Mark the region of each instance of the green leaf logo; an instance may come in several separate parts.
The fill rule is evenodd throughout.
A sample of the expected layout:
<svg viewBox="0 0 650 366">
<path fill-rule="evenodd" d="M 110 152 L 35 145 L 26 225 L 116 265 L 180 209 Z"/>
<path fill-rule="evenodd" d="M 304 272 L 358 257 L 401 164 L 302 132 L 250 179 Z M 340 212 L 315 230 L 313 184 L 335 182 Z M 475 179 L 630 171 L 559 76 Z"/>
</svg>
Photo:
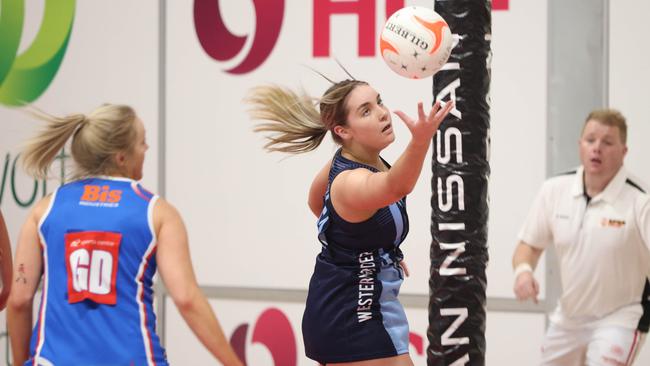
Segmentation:
<svg viewBox="0 0 650 366">
<path fill-rule="evenodd" d="M 46 0 L 42 24 L 35 39 L 29 48 L 21 54 L 17 54 L 22 32 L 25 9 L 24 0 L 0 0 L 0 104 L 11 106 L 18 106 L 27 104 L 35 100 L 47 89 L 57 72 L 67 48 L 73 24 L 75 7 L 75 0 Z"/>
</svg>

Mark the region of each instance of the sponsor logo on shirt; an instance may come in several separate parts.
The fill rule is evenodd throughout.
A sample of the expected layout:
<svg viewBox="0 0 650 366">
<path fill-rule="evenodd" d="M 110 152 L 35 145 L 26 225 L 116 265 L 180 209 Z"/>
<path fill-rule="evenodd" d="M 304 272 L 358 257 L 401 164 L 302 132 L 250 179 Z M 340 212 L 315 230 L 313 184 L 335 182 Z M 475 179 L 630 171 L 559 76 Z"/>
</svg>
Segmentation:
<svg viewBox="0 0 650 366">
<path fill-rule="evenodd" d="M 372 252 L 361 252 L 358 259 L 360 270 L 358 275 L 359 281 L 359 289 L 357 307 L 357 312 L 358 322 L 361 323 L 372 319 L 372 313 L 371 309 L 373 304 L 375 285 L 376 271 L 377 271 L 374 257 Z"/>
<path fill-rule="evenodd" d="M 565 214 L 557 214 L 554 216 L 558 219 L 562 219 L 567 220 L 565 219 L 570 219 L 570 216 Z"/>
<path fill-rule="evenodd" d="M 626 221 L 622 220 L 612 219 L 606 218 L 602 218 L 601 222 L 601 226 L 603 227 L 607 227 L 620 228 L 624 226 Z"/>
<path fill-rule="evenodd" d="M 119 203 L 122 197 L 122 190 L 111 190 L 109 185 L 102 186 L 96 185 L 84 185 L 84 191 L 81 197 L 79 204 L 83 206 L 102 207 L 107 207 L 112 208 L 119 207 Z"/>
</svg>

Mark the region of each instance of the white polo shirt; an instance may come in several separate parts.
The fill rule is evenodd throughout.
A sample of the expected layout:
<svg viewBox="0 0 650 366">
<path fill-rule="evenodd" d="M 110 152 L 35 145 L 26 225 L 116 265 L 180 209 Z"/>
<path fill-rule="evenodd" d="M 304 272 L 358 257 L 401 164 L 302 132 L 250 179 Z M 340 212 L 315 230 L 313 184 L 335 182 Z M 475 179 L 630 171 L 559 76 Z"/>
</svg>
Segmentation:
<svg viewBox="0 0 650 366">
<path fill-rule="evenodd" d="M 614 324 L 636 328 L 643 313 L 642 299 L 647 277 L 650 272 L 650 198 L 636 182 L 629 177 L 623 166 L 606 188 L 588 202 L 584 194 L 583 168 L 579 167 L 576 172 L 548 179 L 543 185 L 519 234 L 519 239 L 532 246 L 542 249 L 554 244 L 559 259 L 563 291 L 556 311 L 550 320 L 566 325 L 592 323 L 599 319 Z"/>
</svg>

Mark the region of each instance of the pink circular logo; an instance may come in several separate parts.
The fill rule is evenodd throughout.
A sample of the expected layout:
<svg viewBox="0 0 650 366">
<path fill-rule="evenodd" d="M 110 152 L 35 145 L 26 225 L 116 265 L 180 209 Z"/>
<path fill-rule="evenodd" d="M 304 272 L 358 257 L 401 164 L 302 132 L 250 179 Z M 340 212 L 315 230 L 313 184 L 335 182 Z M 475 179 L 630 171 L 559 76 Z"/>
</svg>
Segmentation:
<svg viewBox="0 0 650 366">
<path fill-rule="evenodd" d="M 297 348 L 296 339 L 290 321 L 282 311 L 276 308 L 269 308 L 259 316 L 254 325 L 251 341 L 254 344 L 258 343 L 264 345 L 269 351 L 274 361 L 274 365 L 293 366 L 297 366 Z M 230 339 L 230 343 L 238 356 L 246 365 L 246 339 L 249 326 L 248 322 L 237 326 Z"/>
</svg>

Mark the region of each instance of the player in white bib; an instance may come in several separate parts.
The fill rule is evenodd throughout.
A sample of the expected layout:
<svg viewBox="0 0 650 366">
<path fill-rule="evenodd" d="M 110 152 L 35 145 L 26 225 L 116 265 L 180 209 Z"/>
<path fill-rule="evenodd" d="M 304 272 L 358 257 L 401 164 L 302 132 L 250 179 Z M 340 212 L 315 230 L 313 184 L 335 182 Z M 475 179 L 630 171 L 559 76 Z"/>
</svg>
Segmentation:
<svg viewBox="0 0 650 366">
<path fill-rule="evenodd" d="M 519 242 L 513 257 L 515 276 L 514 292 L 519 300 L 536 299 L 540 288 L 532 273 L 544 249 L 554 245 L 559 260 L 562 286 L 562 293 L 557 306 L 550 318 L 550 324 L 542 348 L 542 365 L 631 365 L 643 342 L 650 322 L 650 285 L 647 279 L 650 268 L 650 197 L 634 178 L 630 177 L 623 164 L 627 150 L 626 141 L 627 129 L 625 118 L 616 110 L 596 110 L 587 117 L 579 142 L 581 165 L 576 171 L 548 179 L 543 185 L 519 234 Z"/>
</svg>

